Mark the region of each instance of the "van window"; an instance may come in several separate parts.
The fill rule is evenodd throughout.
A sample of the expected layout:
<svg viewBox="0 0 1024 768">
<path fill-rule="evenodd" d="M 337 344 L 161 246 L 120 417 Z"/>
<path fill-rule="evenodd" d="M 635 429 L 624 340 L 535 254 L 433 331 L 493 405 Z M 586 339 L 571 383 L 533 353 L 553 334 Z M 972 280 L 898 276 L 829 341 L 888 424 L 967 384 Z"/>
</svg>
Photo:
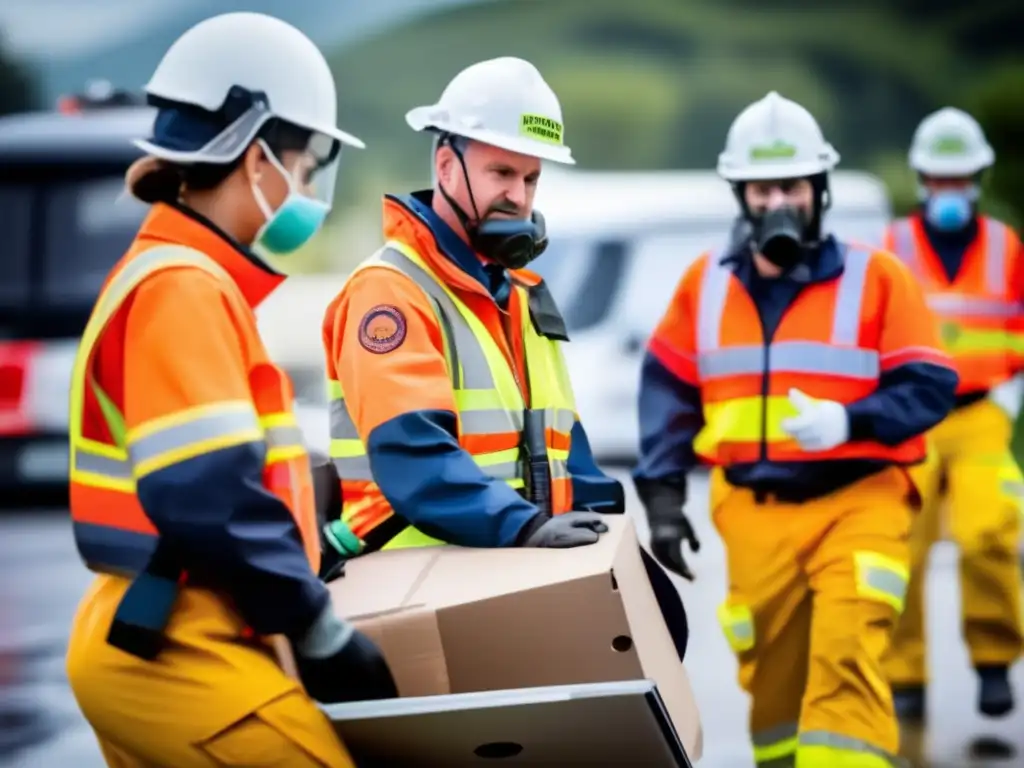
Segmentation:
<svg viewBox="0 0 1024 768">
<path fill-rule="evenodd" d="M 621 331 L 646 339 L 651 334 L 663 315 L 683 275 L 691 264 L 707 251 L 721 251 L 728 243 L 728 225 L 705 229 L 698 229 L 645 236 L 639 239 L 634 247 L 628 278 L 624 283 L 620 303 Z"/>
<path fill-rule="evenodd" d="M 544 278 L 563 316 L 569 335 L 600 324 L 608 315 L 627 266 L 628 241 L 620 238 L 597 240 L 584 237 L 551 239 L 545 253 L 530 267 Z"/>
<path fill-rule="evenodd" d="M 552 239 L 548 249 L 532 267 L 544 278 L 561 310 L 570 334 L 598 326 L 614 312 L 623 312 L 626 318 L 635 318 L 636 327 L 627 330 L 646 333 L 660 316 L 685 268 L 705 250 L 724 244 L 728 225 L 669 230 L 657 234 L 604 239 L 576 238 Z"/>
<path fill-rule="evenodd" d="M 31 293 L 31 263 L 32 259 L 31 234 L 32 188 L 15 184 L 0 184 L 0 230 L 3 234 L 3 251 L 0 257 L 0 308 L 5 314 L 20 312 L 29 304 Z"/>
<path fill-rule="evenodd" d="M 44 192 L 46 239 L 43 274 L 42 299 L 62 308 L 90 308 L 111 268 L 127 249 L 148 209 L 133 198 L 122 196 L 123 179 L 120 175 L 95 178 L 58 181 L 46 187 Z"/>
</svg>

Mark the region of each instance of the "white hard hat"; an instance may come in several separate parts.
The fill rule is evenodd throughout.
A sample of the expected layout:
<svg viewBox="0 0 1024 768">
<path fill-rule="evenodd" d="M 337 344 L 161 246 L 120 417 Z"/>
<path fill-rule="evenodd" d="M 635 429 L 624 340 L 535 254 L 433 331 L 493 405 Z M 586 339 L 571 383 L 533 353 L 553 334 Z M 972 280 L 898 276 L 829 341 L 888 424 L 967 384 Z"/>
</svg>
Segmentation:
<svg viewBox="0 0 1024 768">
<path fill-rule="evenodd" d="M 927 116 L 920 124 L 915 132 L 909 154 L 909 164 L 915 171 L 929 176 L 942 177 L 968 177 L 976 174 L 993 164 L 995 159 L 994 151 L 988 143 L 978 122 L 964 111 L 949 106 Z"/>
<path fill-rule="evenodd" d="M 728 132 L 725 148 L 719 157 L 717 170 L 721 177 L 732 182 L 801 178 L 831 171 L 838 164 L 839 154 L 825 139 L 817 122 L 810 112 L 800 105 L 773 92 L 745 108 L 733 122 Z"/>
<path fill-rule="evenodd" d="M 565 146 L 562 111 L 557 97 L 535 66 L 524 60 L 512 57 L 502 57 L 473 64 L 456 75 L 444 90 L 437 104 L 414 108 L 406 114 L 407 123 L 416 131 L 433 130 L 453 134 L 526 155 L 565 164 L 575 164 L 569 147 Z"/>
<path fill-rule="evenodd" d="M 279 19 L 259 13 L 239 12 L 219 15 L 200 22 L 178 38 L 163 57 L 144 89 L 149 96 L 214 112 L 221 110 L 233 86 L 266 97 L 266 102 L 245 114 L 208 146 L 198 151 L 177 150 L 148 141 L 135 142 L 147 153 L 173 162 L 231 162 L 248 146 L 267 119 L 277 118 L 336 142 L 360 148 L 365 146 L 361 140 L 337 127 L 337 94 L 333 76 L 322 53 L 310 39 L 296 28 Z"/>
</svg>

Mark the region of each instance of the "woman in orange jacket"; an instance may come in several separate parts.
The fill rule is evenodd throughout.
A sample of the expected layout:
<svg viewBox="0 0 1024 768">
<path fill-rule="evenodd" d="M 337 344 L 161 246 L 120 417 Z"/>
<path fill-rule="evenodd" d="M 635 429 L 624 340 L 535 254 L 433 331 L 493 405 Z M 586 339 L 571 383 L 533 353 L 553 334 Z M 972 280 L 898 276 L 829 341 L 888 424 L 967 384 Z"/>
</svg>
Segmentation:
<svg viewBox="0 0 1024 768">
<path fill-rule="evenodd" d="M 352 766 L 352 760 L 315 703 L 396 696 L 395 683 L 376 645 L 335 615 L 327 589 L 317 576 L 320 554 L 309 462 L 292 409 L 292 383 L 269 359 L 257 332 L 254 309 L 284 278 L 249 247 L 280 256 L 296 250 L 316 232 L 329 210 L 340 145 L 363 145 L 336 127 L 336 86 L 322 54 L 299 30 L 266 15 L 239 13 L 214 17 L 187 31 L 168 51 L 145 90 L 157 111 L 152 138 L 137 143 L 148 154 L 130 169 L 126 185 L 137 198 L 154 205 L 135 242 L 107 279 L 84 334 L 71 383 L 71 506 L 76 542 L 85 564 L 97 574 L 74 619 L 67 660 L 70 684 L 110 766 Z M 275 635 L 290 640 L 305 689 L 282 669 L 269 641 Z"/>
</svg>

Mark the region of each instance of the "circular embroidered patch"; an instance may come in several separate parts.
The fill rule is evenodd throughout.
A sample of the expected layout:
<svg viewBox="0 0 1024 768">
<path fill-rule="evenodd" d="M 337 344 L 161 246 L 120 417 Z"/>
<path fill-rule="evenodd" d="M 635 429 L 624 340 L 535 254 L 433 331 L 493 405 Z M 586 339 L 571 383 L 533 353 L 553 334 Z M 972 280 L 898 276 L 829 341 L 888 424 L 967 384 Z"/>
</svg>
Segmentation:
<svg viewBox="0 0 1024 768">
<path fill-rule="evenodd" d="M 376 354 L 384 354 L 397 348 L 404 342 L 406 335 L 406 321 L 404 316 L 398 308 L 391 305 L 378 305 L 368 311 L 361 322 L 359 332 L 359 339 L 362 346 L 369 351 Z"/>
</svg>

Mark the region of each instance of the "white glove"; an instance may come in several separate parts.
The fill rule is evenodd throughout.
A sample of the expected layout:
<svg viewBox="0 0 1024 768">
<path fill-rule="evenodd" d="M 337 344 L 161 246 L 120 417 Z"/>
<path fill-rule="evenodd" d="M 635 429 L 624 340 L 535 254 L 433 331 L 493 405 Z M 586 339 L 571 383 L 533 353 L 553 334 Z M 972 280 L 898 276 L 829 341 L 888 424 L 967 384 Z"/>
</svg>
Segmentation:
<svg viewBox="0 0 1024 768">
<path fill-rule="evenodd" d="M 1011 421 L 1016 421 L 1024 398 L 1024 376 L 1018 375 L 992 388 L 989 393 L 989 399 L 1005 412 Z"/>
<path fill-rule="evenodd" d="M 780 425 L 789 435 L 799 442 L 802 449 L 809 451 L 827 451 L 848 441 L 849 435 L 849 420 L 845 407 L 840 403 L 828 400 L 815 400 L 800 390 L 793 388 L 788 392 L 790 401 L 797 410 L 797 415 L 783 420 Z"/>
</svg>

